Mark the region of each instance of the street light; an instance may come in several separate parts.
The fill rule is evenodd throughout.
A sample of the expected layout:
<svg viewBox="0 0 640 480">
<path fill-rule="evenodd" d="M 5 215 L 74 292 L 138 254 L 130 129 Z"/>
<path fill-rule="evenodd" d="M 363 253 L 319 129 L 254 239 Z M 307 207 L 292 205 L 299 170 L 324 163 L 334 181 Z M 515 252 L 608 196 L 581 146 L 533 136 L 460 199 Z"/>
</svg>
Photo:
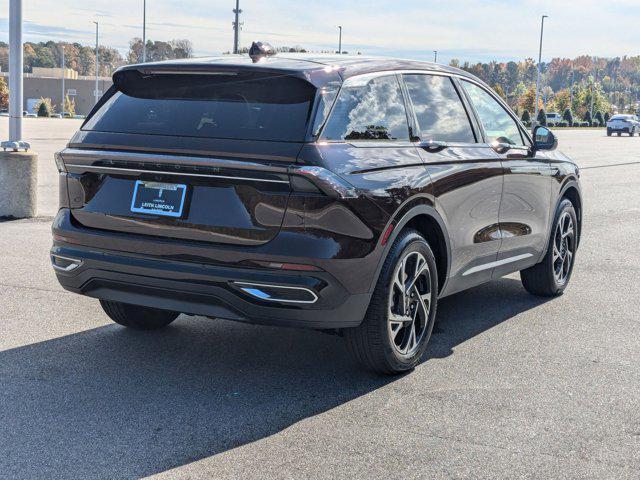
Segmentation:
<svg viewBox="0 0 640 480">
<path fill-rule="evenodd" d="M 99 99 L 99 52 L 98 48 L 99 44 L 99 23 L 96 21 L 92 22 L 96 25 L 96 32 L 95 55 L 95 89 L 94 93 L 95 99 L 95 103 L 97 103 Z"/>
<path fill-rule="evenodd" d="M 342 52 L 342 26 L 338 26 L 339 30 L 339 44 L 338 53 L 341 54 Z"/>
<path fill-rule="evenodd" d="M 537 70 L 536 92 L 535 105 L 535 115 L 532 124 L 535 127 L 537 125 L 539 109 L 539 91 L 540 87 L 541 67 L 541 60 L 543 40 L 544 24 L 545 19 L 549 17 L 547 15 L 543 15 L 541 21 L 540 43 L 539 52 L 539 58 Z"/>
<path fill-rule="evenodd" d="M 146 61 L 146 0 L 143 0 L 143 36 L 142 41 L 143 41 L 142 62 L 145 63 Z"/>
<path fill-rule="evenodd" d="M 23 52 L 22 29 L 22 0 L 10 0 L 9 29 L 9 111 L 9 142 L 20 142 L 22 137 L 23 95 Z"/>
<path fill-rule="evenodd" d="M 65 96 L 65 52 L 64 45 L 61 45 L 61 70 L 62 74 L 61 85 L 61 102 L 60 100 L 61 110 L 60 112 L 64 118 Z"/>
</svg>

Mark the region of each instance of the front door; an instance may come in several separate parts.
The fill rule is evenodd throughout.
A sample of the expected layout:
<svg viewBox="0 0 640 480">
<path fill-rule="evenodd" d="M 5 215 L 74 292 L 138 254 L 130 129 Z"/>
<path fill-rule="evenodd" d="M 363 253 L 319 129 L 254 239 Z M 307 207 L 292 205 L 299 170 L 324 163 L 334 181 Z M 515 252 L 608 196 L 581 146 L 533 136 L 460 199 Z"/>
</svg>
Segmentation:
<svg viewBox="0 0 640 480">
<path fill-rule="evenodd" d="M 468 81 L 460 81 L 469 97 L 482 124 L 486 141 L 491 143 L 499 153 L 504 173 L 503 191 L 499 212 L 499 220 L 501 244 L 493 276 L 497 278 L 512 272 L 517 271 L 537 263 L 545 250 L 549 230 L 551 199 L 551 168 L 543 153 L 534 154 L 531 148 L 531 143 L 514 118 L 495 96 L 479 85 Z"/>
</svg>

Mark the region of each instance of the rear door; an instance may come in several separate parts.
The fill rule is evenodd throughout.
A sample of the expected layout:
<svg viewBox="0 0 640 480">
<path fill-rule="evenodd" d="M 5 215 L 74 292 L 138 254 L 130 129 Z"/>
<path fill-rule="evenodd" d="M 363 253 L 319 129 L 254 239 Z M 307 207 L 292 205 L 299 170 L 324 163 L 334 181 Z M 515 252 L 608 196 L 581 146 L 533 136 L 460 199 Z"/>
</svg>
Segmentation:
<svg viewBox="0 0 640 480">
<path fill-rule="evenodd" d="M 432 74 L 406 73 L 403 77 L 415 114 L 421 153 L 433 183 L 433 193 L 436 207 L 447 225 L 452 253 L 449 283 L 443 293 L 448 294 L 479 284 L 491 279 L 493 267 L 500 245 L 498 221 L 500 200 L 502 192 L 502 167 L 500 159 L 490 146 L 482 142 L 474 128 L 474 121 L 455 83 L 450 77 Z"/>
<path fill-rule="evenodd" d="M 228 72 L 216 74 L 189 74 L 161 73 L 144 75 L 137 71 L 125 71 L 127 77 L 117 82 L 118 90 L 96 111 L 62 155 L 70 175 L 69 185 L 73 218 L 83 226 L 129 233 L 221 243 L 257 245 L 270 241 L 280 229 L 290 193 L 287 169 L 295 161 L 304 141 L 316 90 L 309 82 L 291 76 L 251 72 Z"/>
<path fill-rule="evenodd" d="M 498 150 L 504 152 L 499 154 L 504 171 L 504 183 L 499 215 L 501 244 L 494 274 L 496 278 L 535 264 L 545 250 L 549 228 L 551 203 L 552 171 L 548 160 L 540 153 L 534 154 L 529 140 L 524 134 L 516 120 L 494 95 L 478 84 L 464 80 L 460 82 L 469 96 L 484 130 L 486 141 L 495 145 Z"/>
</svg>

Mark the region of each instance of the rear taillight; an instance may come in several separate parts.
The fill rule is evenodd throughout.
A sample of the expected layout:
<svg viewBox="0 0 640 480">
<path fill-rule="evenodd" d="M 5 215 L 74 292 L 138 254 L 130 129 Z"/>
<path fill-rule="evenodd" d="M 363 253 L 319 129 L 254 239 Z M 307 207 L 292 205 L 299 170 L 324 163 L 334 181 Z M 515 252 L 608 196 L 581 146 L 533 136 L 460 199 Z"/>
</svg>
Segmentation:
<svg viewBox="0 0 640 480">
<path fill-rule="evenodd" d="M 65 172 L 67 171 L 64 162 L 61 152 L 57 152 L 55 153 L 54 154 L 54 159 L 59 173 Z"/>
<path fill-rule="evenodd" d="M 309 192 L 314 191 L 323 193 L 328 196 L 336 198 L 357 198 L 359 194 L 356 188 L 338 175 L 322 167 L 308 166 L 303 167 L 293 167 L 289 169 L 291 187 L 296 191 Z"/>
</svg>

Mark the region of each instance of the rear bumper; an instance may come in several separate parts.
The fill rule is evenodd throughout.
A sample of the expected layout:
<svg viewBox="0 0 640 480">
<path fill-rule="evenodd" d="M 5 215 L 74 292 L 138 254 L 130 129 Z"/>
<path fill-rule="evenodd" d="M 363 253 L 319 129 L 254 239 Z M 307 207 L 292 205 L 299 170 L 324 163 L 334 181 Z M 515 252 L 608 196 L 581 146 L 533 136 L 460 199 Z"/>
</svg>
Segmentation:
<svg viewBox="0 0 640 480">
<path fill-rule="evenodd" d="M 91 237 L 96 235 L 95 231 L 86 231 L 86 242 L 82 242 L 83 230 L 70 222 L 68 210 L 62 209 L 54 222 L 54 244 L 51 250 L 52 259 L 63 258 L 65 268 L 73 261 L 78 265 L 68 269 L 59 267 L 55 269 L 60 284 L 69 291 L 101 299 L 111 300 L 186 313 L 260 324 L 324 329 L 353 327 L 361 323 L 369 303 L 370 293 L 351 293 L 328 271 L 292 272 L 263 268 L 241 268 L 237 266 L 214 265 L 185 260 L 167 259 L 170 255 L 161 256 L 91 247 Z M 103 242 L 113 233 L 99 232 Z M 273 286 L 284 294 L 282 299 L 274 293 Z M 139 251 L 146 252 L 143 241 Z"/>
</svg>

